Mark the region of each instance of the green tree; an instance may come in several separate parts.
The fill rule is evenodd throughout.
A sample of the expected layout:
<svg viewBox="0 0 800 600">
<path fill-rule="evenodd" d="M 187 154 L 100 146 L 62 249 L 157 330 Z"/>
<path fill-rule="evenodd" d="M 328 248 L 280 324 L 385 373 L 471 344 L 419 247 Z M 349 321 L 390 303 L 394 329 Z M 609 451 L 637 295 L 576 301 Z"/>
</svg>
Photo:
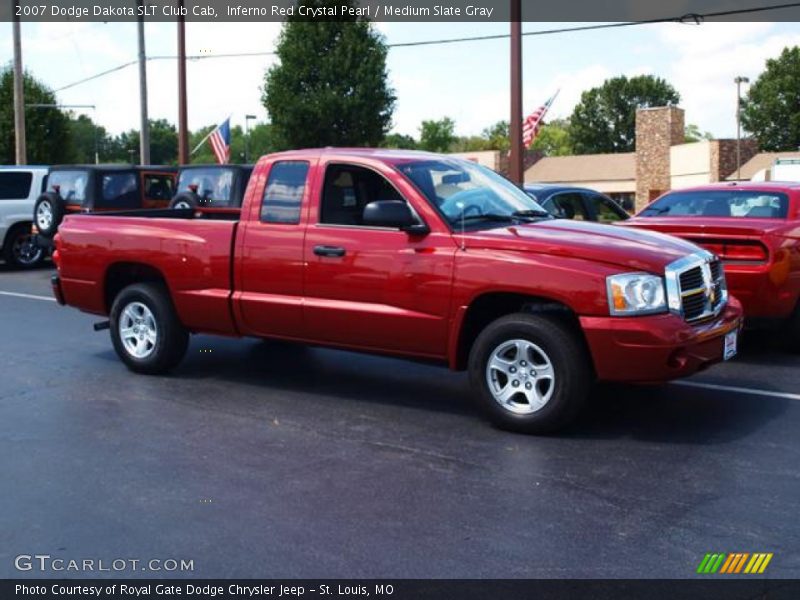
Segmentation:
<svg viewBox="0 0 800 600">
<path fill-rule="evenodd" d="M 425 150 L 433 152 L 448 152 L 456 141 L 457 139 L 454 133 L 455 125 L 454 121 L 448 117 L 437 120 L 427 120 L 422 122 L 420 129 L 420 133 L 419 148 Z"/>
<path fill-rule="evenodd" d="M 542 125 L 538 134 L 531 147 L 532 150 L 540 151 L 546 156 L 562 156 L 574 154 L 570 134 L 570 122 L 566 119 L 555 119 Z"/>
<path fill-rule="evenodd" d="M 249 129 L 248 154 L 250 163 L 255 163 L 261 156 L 275 151 L 279 149 L 275 143 L 272 126 L 266 123 L 259 123 Z M 245 135 L 242 127 L 237 125 L 231 128 L 231 143 L 230 164 L 242 164 L 246 163 L 245 150 Z M 190 159 L 193 164 L 216 164 L 216 158 L 209 142 L 207 140 Z M 190 133 L 190 150 L 194 149 L 217 125 L 210 125 Z"/>
<path fill-rule="evenodd" d="M 510 144 L 509 125 L 508 121 L 502 120 L 484 129 L 482 133 L 482 137 L 487 140 L 487 149 L 506 151 L 510 150 Z"/>
<path fill-rule="evenodd" d="M 380 147 L 399 149 L 416 149 L 418 146 L 417 142 L 412 136 L 396 133 L 393 133 L 386 135 Z"/>
<path fill-rule="evenodd" d="M 296 148 L 335 145 L 378 146 L 389 129 L 396 97 L 388 84 L 386 65 L 387 49 L 382 37 L 371 26 L 367 19 L 359 16 L 345 17 L 335 20 L 309 20 L 295 12 L 295 16 L 288 18 L 281 33 L 277 48 L 278 63 L 271 67 L 265 77 L 262 100 L 270 116 L 276 139 L 283 147 Z M 300 5 L 314 8 L 355 5 L 353 0 L 300 0 Z"/>
<path fill-rule="evenodd" d="M 165 119 L 149 120 L 150 130 L 150 162 L 154 165 L 177 164 L 177 132 L 176 127 Z M 113 162 L 129 162 L 138 163 L 140 154 L 140 133 L 137 129 L 119 134 L 109 145 L 108 159 Z"/>
<path fill-rule="evenodd" d="M 743 128 L 754 136 L 763 150 L 770 151 L 797 150 L 800 146 L 800 73 L 800 46 L 784 48 L 779 57 L 767 60 L 766 69 L 751 86 L 743 101 L 741 119 Z"/>
<path fill-rule="evenodd" d="M 685 143 L 689 143 L 713 139 L 713 135 L 709 132 L 704 132 L 695 124 L 689 124 L 685 126 L 684 137 Z"/>
<path fill-rule="evenodd" d="M 54 164 L 68 162 L 71 150 L 69 142 L 69 119 L 67 114 L 57 108 L 38 108 L 29 106 L 25 109 L 27 161 L 34 164 Z M 0 70 L 0 164 L 16 164 L 13 97 L 13 70 L 10 65 Z M 23 87 L 26 104 L 57 104 L 56 95 L 45 85 L 26 71 L 23 76 Z"/>
<path fill-rule="evenodd" d="M 574 151 L 580 154 L 616 152 L 629 152 L 635 150 L 635 116 L 637 108 L 676 105 L 680 100 L 680 95 L 670 84 L 663 79 L 649 75 L 643 75 L 630 78 L 623 76 L 608 79 L 600 86 L 583 92 L 580 102 L 576 106 L 570 118 L 570 135 Z"/>
</svg>

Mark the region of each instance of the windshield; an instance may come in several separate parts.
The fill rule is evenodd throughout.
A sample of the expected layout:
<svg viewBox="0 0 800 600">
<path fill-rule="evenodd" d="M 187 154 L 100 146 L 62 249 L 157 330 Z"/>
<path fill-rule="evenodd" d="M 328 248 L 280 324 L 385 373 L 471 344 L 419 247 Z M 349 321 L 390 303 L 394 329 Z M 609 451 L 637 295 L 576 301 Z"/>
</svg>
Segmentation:
<svg viewBox="0 0 800 600">
<path fill-rule="evenodd" d="M 178 193 L 191 190 L 193 185 L 204 206 L 226 206 L 230 204 L 233 178 L 233 169 L 207 168 L 191 168 L 181 172 L 178 183 Z"/>
<path fill-rule="evenodd" d="M 769 218 L 775 219 L 786 218 L 788 210 L 788 197 L 784 194 L 765 191 L 739 190 L 712 190 L 708 191 L 677 192 L 668 194 L 657 200 L 647 207 L 639 215 L 643 217 L 666 216 L 695 217 Z"/>
<path fill-rule="evenodd" d="M 457 225 L 462 219 L 479 225 L 535 218 L 548 218 L 548 213 L 530 196 L 494 171 L 474 163 L 457 159 L 434 159 L 397 164 L 397 169 L 414 184 L 452 225 Z"/>
</svg>

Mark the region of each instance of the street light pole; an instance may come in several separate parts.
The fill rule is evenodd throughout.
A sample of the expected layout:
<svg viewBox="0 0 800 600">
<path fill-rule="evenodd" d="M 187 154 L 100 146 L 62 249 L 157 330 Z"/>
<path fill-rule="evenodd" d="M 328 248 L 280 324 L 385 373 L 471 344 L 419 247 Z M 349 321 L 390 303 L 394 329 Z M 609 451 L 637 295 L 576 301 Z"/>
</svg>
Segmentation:
<svg viewBox="0 0 800 600">
<path fill-rule="evenodd" d="M 150 135 L 148 113 L 146 60 L 144 26 L 144 16 L 139 16 L 137 20 L 138 38 L 139 83 L 140 87 L 140 164 L 147 165 L 151 164 L 150 153 Z M 143 5 L 143 0 L 136 0 L 140 10 Z"/>
<path fill-rule="evenodd" d="M 26 141 L 24 101 L 24 82 L 22 65 L 20 21 L 15 10 L 15 15 L 13 19 L 13 70 L 14 78 L 13 91 L 14 113 L 15 137 L 15 152 L 16 164 L 21 165 L 27 164 Z"/>
<path fill-rule="evenodd" d="M 510 34 L 511 38 L 510 51 L 510 74 L 511 108 L 509 133 L 510 137 L 509 175 L 511 181 L 518 184 L 522 184 L 524 179 L 523 168 L 522 119 L 522 47 L 521 24 L 521 0 L 511 0 L 511 13 Z"/>
<path fill-rule="evenodd" d="M 742 76 L 738 76 L 733 80 L 736 84 L 737 96 L 736 119 L 736 126 L 737 130 L 736 137 L 736 152 L 737 174 L 737 180 L 741 180 L 741 83 L 749 83 L 749 78 Z"/>
<path fill-rule="evenodd" d="M 247 114 L 249 115 L 245 115 L 245 163 L 249 165 L 249 121 L 256 119 L 256 115 L 251 115 Z"/>
</svg>

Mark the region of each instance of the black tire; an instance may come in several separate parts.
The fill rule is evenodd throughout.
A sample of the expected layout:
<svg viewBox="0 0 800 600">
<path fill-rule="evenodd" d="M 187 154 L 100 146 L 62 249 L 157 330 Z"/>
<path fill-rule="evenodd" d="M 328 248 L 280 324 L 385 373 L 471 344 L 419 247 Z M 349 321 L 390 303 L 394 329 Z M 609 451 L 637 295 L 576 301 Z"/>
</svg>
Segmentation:
<svg viewBox="0 0 800 600">
<path fill-rule="evenodd" d="M 111 310 L 110 321 L 111 338 L 116 352 L 129 369 L 137 373 L 150 374 L 161 374 L 177 366 L 184 356 L 188 348 L 189 334 L 179 320 L 166 288 L 162 284 L 145 283 L 131 285 L 123 289 L 116 297 Z M 139 306 L 144 306 L 150 312 L 155 325 L 156 334 L 154 344 L 135 334 L 126 338 L 137 344 L 141 341 L 147 354 L 139 357 L 130 350 L 130 345 L 125 342 L 121 333 L 121 328 L 130 325 L 130 317 L 126 310 L 129 306 L 133 310 Z M 149 320 L 145 315 L 143 326 L 148 326 Z"/>
<path fill-rule="evenodd" d="M 172 209 L 181 208 L 185 209 L 186 208 L 197 209 L 200 205 L 200 199 L 194 192 L 188 191 L 177 193 L 177 195 L 171 200 L 169 207 Z"/>
<path fill-rule="evenodd" d="M 3 249 L 3 257 L 7 265 L 16 269 L 32 268 L 40 264 L 46 254 L 44 249 L 36 245 L 30 230 L 31 226 L 28 222 L 27 224 L 17 224 L 7 233 Z"/>
<path fill-rule="evenodd" d="M 37 200 L 34 206 L 33 221 L 41 235 L 45 237 L 52 238 L 56 233 L 65 213 L 65 205 L 63 199 L 55 192 L 44 192 Z M 46 219 L 43 213 L 44 205 L 49 206 L 50 219 Z"/>
<path fill-rule="evenodd" d="M 785 340 L 788 350 L 795 353 L 800 353 L 800 300 L 794 310 L 793 316 L 789 320 Z"/>
<path fill-rule="evenodd" d="M 584 404 L 594 381 L 594 376 L 590 358 L 579 333 L 555 319 L 547 316 L 518 313 L 500 318 L 489 325 L 480 333 L 472 348 L 469 359 L 470 381 L 482 410 L 497 427 L 513 431 L 539 434 L 552 432 L 564 426 L 574 419 Z M 489 360 L 498 352 L 503 364 L 509 359 L 508 371 L 489 369 Z M 513 394 L 503 403 L 495 397 L 492 388 L 501 396 L 504 391 Z M 518 340 L 523 342 L 524 353 L 513 342 Z M 535 401 L 528 400 L 529 393 L 537 397 Z M 548 371 L 553 374 L 552 378 L 547 376 Z M 506 347 L 509 354 L 503 352 Z"/>
</svg>

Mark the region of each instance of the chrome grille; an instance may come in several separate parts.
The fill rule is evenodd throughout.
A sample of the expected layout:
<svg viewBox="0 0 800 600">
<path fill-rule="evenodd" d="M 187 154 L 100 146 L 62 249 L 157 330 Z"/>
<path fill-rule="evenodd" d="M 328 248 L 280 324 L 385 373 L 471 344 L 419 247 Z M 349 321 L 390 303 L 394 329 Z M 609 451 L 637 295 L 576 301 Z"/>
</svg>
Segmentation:
<svg viewBox="0 0 800 600">
<path fill-rule="evenodd" d="M 712 318 L 719 314 L 727 302 L 727 289 L 723 268 L 718 258 L 710 253 L 703 252 L 680 259 L 667 266 L 666 273 L 667 292 L 670 311 L 682 316 L 688 322 L 697 322 Z"/>
</svg>

